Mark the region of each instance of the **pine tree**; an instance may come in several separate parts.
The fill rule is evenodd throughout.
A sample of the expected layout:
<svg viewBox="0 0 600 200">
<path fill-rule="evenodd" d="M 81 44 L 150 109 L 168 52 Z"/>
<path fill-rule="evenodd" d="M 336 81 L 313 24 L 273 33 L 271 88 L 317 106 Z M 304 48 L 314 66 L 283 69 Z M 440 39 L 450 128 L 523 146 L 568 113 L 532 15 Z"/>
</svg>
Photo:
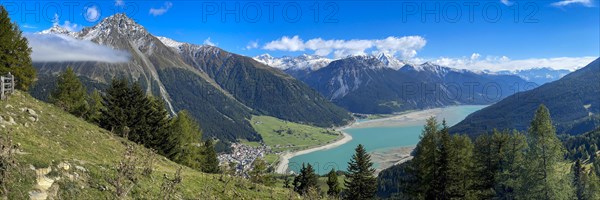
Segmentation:
<svg viewBox="0 0 600 200">
<path fill-rule="evenodd" d="M 318 177 L 313 168 L 311 164 L 309 164 L 305 165 L 303 162 L 299 175 L 295 176 L 294 182 L 295 190 L 302 195 L 306 194 L 312 189 L 317 189 Z"/>
<path fill-rule="evenodd" d="M 0 28 L 0 76 L 4 76 L 9 72 L 15 76 L 15 88 L 26 91 L 36 78 L 36 72 L 32 65 L 30 54 L 31 54 L 31 49 L 26 38 L 22 36 L 22 33 L 17 24 L 12 22 L 8 15 L 9 14 L 4 7 L 0 5 Z"/>
<path fill-rule="evenodd" d="M 143 117 L 141 117 L 142 121 L 140 121 L 138 127 L 135 131 L 139 132 L 140 138 L 139 143 L 144 144 L 147 148 L 160 149 L 165 142 L 169 135 L 170 116 L 165 106 L 165 103 L 162 101 L 149 96 L 147 99 L 147 104 L 142 104 L 144 111 L 142 113 Z"/>
<path fill-rule="evenodd" d="M 328 189 L 327 194 L 332 197 L 338 197 L 341 191 L 341 187 L 339 183 L 337 174 L 333 168 L 332 168 L 330 172 L 327 175 L 328 178 L 326 184 L 328 185 Z"/>
<path fill-rule="evenodd" d="M 184 110 L 179 112 L 173 120 L 171 127 L 171 132 L 163 145 L 161 149 L 166 156 L 173 161 L 195 169 L 201 169 L 201 157 L 202 152 L 200 146 L 200 142 L 202 135 L 199 125 L 196 123 L 188 112 Z"/>
<path fill-rule="evenodd" d="M 171 135 L 166 131 L 169 131 L 169 114 L 163 102 L 145 94 L 139 83 L 130 84 L 126 79 L 114 79 L 111 85 L 106 91 L 102 101 L 103 105 L 101 111 L 100 126 L 120 136 L 125 137 L 132 141 L 143 145 L 150 148 L 159 150 L 164 156 L 166 152 L 163 151 L 164 145 L 168 143 L 167 138 Z"/>
<path fill-rule="evenodd" d="M 74 72 L 70 66 L 57 78 L 56 88 L 52 92 L 50 96 L 50 100 L 53 104 L 70 113 L 79 117 L 82 117 L 86 114 L 88 105 L 86 99 L 87 94 L 85 88 L 77 76 Z"/>
<path fill-rule="evenodd" d="M 102 112 L 101 112 L 104 108 L 102 97 L 102 96 L 99 91 L 95 89 L 92 93 L 88 98 L 87 103 L 88 101 L 89 108 L 85 116 L 85 118 L 88 122 L 95 123 L 99 123 L 100 120 L 102 116 Z"/>
<path fill-rule="evenodd" d="M 130 130 L 128 137 L 128 139 L 139 144 L 143 144 L 149 148 L 151 141 L 153 132 L 150 131 L 153 127 L 148 124 L 152 123 L 147 120 L 150 115 L 151 109 L 151 104 L 150 100 L 142 88 L 139 82 L 135 82 L 137 83 L 133 83 L 129 89 L 129 93 L 128 98 L 129 104 L 126 110 L 129 116 L 128 127 Z"/>
<path fill-rule="evenodd" d="M 581 163 L 580 159 L 577 159 L 575 163 L 572 167 L 573 180 L 573 184 L 575 189 L 575 197 L 579 200 L 583 200 L 584 198 L 584 190 L 585 185 L 583 181 L 583 176 L 587 176 L 586 175 L 582 166 Z"/>
<path fill-rule="evenodd" d="M 102 114 L 100 122 L 100 126 L 120 136 L 125 137 L 124 131 L 130 124 L 131 119 L 129 92 L 130 94 L 129 83 L 126 79 L 113 79 L 111 85 L 106 91 L 103 97 L 103 105 L 104 109 L 100 110 Z"/>
<path fill-rule="evenodd" d="M 346 189 L 345 191 L 346 199 L 369 199 L 374 198 L 377 190 L 377 184 L 376 179 L 373 175 L 375 171 L 372 167 L 373 165 L 370 159 L 370 155 L 368 155 L 362 144 L 359 144 L 355 150 L 355 153 L 348 164 L 348 174 L 345 181 L 345 185 Z"/>
<path fill-rule="evenodd" d="M 558 170 L 560 165 L 564 164 L 564 150 L 561 143 L 556 136 L 556 132 L 553 126 L 548 109 L 542 104 L 535 113 L 534 117 L 528 130 L 528 138 L 529 148 L 526 155 L 528 163 L 526 166 L 525 174 L 522 178 L 524 189 L 521 198 L 528 199 L 567 199 L 573 194 L 570 182 L 566 175 Z"/>
<path fill-rule="evenodd" d="M 215 174 L 216 173 L 220 173 L 219 166 L 219 160 L 218 160 L 216 151 L 214 147 L 213 141 L 212 139 L 208 139 L 204 142 L 203 149 L 203 155 L 202 153 L 203 162 L 201 163 L 202 169 L 202 171 L 206 173 L 211 173 Z M 266 167 L 266 162 L 265 164 L 265 169 Z"/>
</svg>

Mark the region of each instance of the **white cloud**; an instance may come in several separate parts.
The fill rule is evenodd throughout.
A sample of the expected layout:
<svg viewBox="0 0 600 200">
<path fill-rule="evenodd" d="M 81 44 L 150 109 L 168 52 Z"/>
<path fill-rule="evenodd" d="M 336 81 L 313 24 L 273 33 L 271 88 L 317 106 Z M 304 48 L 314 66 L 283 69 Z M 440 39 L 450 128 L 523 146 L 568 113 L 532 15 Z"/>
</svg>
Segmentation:
<svg viewBox="0 0 600 200">
<path fill-rule="evenodd" d="M 57 62 L 80 61 L 91 61 L 113 63 L 129 62 L 130 54 L 125 51 L 117 50 L 85 40 L 79 40 L 65 35 L 45 34 L 36 34 L 26 33 L 25 36 L 29 40 L 29 45 L 32 49 L 31 57 L 34 62 Z"/>
<path fill-rule="evenodd" d="M 480 55 L 479 53 L 473 53 L 470 58 L 471 60 L 475 60 L 479 59 Z"/>
<path fill-rule="evenodd" d="M 248 50 L 258 48 L 259 44 L 258 45 L 258 41 L 251 41 L 246 45 L 245 50 Z"/>
<path fill-rule="evenodd" d="M 501 3 L 507 6 L 510 6 L 514 3 L 508 0 L 500 0 Z"/>
<path fill-rule="evenodd" d="M 280 39 L 278 40 L 272 41 L 266 44 L 263 48 L 269 50 L 293 51 L 304 51 L 304 44 L 303 40 L 298 37 L 297 35 L 291 38 L 284 36 Z"/>
<path fill-rule="evenodd" d="M 163 6 L 159 8 L 151 8 L 148 13 L 154 16 L 158 16 L 162 15 L 168 11 L 172 6 L 173 4 L 171 2 L 167 1 L 168 2 L 165 2 Z"/>
<path fill-rule="evenodd" d="M 60 18 L 59 15 L 55 13 L 54 17 L 52 21 L 54 26 L 59 26 L 71 32 L 75 31 L 79 31 L 78 30 L 79 25 L 74 23 L 69 22 L 71 21 L 65 21 L 61 26 L 60 22 Z"/>
<path fill-rule="evenodd" d="M 210 37 L 209 36 L 206 40 L 205 39 L 203 44 L 206 45 L 213 46 L 217 46 L 217 44 L 212 42 Z"/>
<path fill-rule="evenodd" d="M 115 0 L 115 6 L 120 7 L 124 7 L 125 5 L 125 4 L 124 0 Z"/>
<path fill-rule="evenodd" d="M 386 53 L 394 55 L 398 54 L 403 58 L 411 58 L 416 56 L 418 50 L 422 49 L 426 44 L 426 40 L 419 36 L 415 36 L 395 37 L 391 36 L 384 39 L 366 40 L 362 39 L 340 40 L 325 40 L 321 38 L 317 38 L 311 39 L 305 42 L 297 35 L 292 37 L 284 36 L 277 40 L 266 43 L 263 47 L 263 49 L 274 51 L 303 51 L 310 50 L 314 51 L 314 54 L 321 56 L 327 56 L 332 53 L 337 58 L 352 55 L 365 55 L 370 49 L 370 53 Z"/>
<path fill-rule="evenodd" d="M 22 27 L 28 29 L 36 29 L 37 27 L 32 25 L 24 24 L 20 27 Z"/>
<path fill-rule="evenodd" d="M 528 69 L 536 67 L 548 67 L 554 69 L 562 69 L 575 70 L 588 64 L 598 57 L 566 57 L 544 58 L 534 58 L 513 60 L 505 56 L 487 56 L 486 58 L 477 60 L 466 57 L 458 58 L 441 57 L 430 61 L 433 63 L 444 66 L 461 69 L 466 69 L 478 71 L 483 70 L 497 71 L 504 70 L 511 70 Z M 418 60 L 411 60 L 411 62 L 418 63 L 422 62 L 423 58 Z"/>
<path fill-rule="evenodd" d="M 557 7 L 562 7 L 567 6 L 573 4 L 580 4 L 586 7 L 592 7 L 594 6 L 592 2 L 592 0 L 564 0 L 556 2 L 555 2 L 550 5 Z"/>
</svg>

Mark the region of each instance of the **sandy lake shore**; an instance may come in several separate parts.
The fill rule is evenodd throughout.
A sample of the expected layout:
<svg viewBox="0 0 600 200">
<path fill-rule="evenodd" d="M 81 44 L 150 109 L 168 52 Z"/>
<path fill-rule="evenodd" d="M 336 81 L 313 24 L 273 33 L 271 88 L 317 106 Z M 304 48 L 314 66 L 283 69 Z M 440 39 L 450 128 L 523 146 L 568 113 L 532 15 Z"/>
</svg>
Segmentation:
<svg viewBox="0 0 600 200">
<path fill-rule="evenodd" d="M 346 143 L 352 140 L 352 136 L 344 132 L 343 131 L 346 128 L 341 129 L 342 137 L 342 138 L 331 143 L 313 148 L 308 149 L 294 152 L 285 152 L 280 154 L 279 164 L 277 166 L 275 170 L 276 173 L 282 174 L 286 174 L 289 162 L 289 160 L 293 157 L 301 155 L 310 153 L 321 150 L 324 150 L 336 147 Z"/>
<path fill-rule="evenodd" d="M 357 122 L 352 124 L 351 128 L 357 128 L 380 127 L 386 127 L 405 126 L 418 125 L 422 125 L 425 120 L 430 117 L 439 115 L 447 108 L 433 108 L 435 109 L 430 109 L 411 112 L 403 113 L 394 116 L 366 121 L 362 122 Z"/>
</svg>

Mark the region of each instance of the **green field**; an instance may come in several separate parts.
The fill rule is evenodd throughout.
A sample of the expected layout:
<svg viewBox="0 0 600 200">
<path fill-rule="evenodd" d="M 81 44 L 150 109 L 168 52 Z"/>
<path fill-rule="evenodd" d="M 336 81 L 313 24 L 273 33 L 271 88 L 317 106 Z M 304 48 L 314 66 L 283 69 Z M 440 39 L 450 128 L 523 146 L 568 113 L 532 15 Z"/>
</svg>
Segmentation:
<svg viewBox="0 0 600 200">
<path fill-rule="evenodd" d="M 262 137 L 265 144 L 271 147 L 274 152 L 296 151 L 310 148 L 327 144 L 332 142 L 342 137 L 341 133 L 333 130 L 294 123 L 267 116 L 253 116 L 251 123 L 253 127 Z M 251 145 L 257 145 L 251 143 L 245 142 Z"/>
<path fill-rule="evenodd" d="M 54 183 L 47 193 L 55 199 L 114 199 L 111 192 L 112 186 L 107 182 L 107 178 L 114 176 L 115 172 L 114 168 L 120 161 L 125 150 L 125 146 L 132 143 L 92 124 L 88 123 L 53 106 L 34 99 L 24 92 L 18 92 L 4 101 L 0 101 L 0 131 L 0 135 L 10 137 L 14 144 L 18 145 L 18 152 L 15 159 L 20 164 L 14 169 L 19 172 L 10 177 L 8 185 L 10 189 L 8 199 L 29 199 L 29 192 L 36 190 L 36 173 L 29 167 L 42 168 L 51 167 L 51 172 L 46 176 L 61 178 Z M 141 177 L 136 185 L 132 190 L 129 197 L 133 199 L 153 199 L 161 196 L 161 186 L 164 174 L 172 178 L 176 170 L 182 166 L 182 182 L 180 186 L 180 198 L 185 199 L 195 199 L 199 197 L 210 199 L 287 199 L 289 192 L 281 187 L 270 187 L 254 184 L 245 179 L 234 177 L 224 177 L 225 181 L 220 180 L 221 176 L 203 173 L 177 164 L 138 145 L 134 144 L 136 157 L 147 159 L 149 155 L 155 158 L 154 164 L 137 167 L 141 169 L 147 166 L 152 166 L 153 172 L 148 176 Z M 68 163 L 69 168 L 59 167 L 61 163 Z"/>
</svg>

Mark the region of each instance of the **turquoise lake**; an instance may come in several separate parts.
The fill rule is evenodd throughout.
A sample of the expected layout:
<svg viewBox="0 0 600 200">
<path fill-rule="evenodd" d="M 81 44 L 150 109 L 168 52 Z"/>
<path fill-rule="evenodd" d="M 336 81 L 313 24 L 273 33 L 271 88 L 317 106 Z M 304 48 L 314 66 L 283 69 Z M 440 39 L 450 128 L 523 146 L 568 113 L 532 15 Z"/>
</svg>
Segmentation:
<svg viewBox="0 0 600 200">
<path fill-rule="evenodd" d="M 348 161 L 349 161 L 355 149 L 358 144 L 363 144 L 368 152 L 381 151 L 392 148 L 411 146 L 415 145 L 419 142 L 419 138 L 426 120 L 419 120 L 411 125 L 401 126 L 370 127 L 366 128 L 350 128 L 343 131 L 352 136 L 352 140 L 344 144 L 331 149 L 317 151 L 307 154 L 301 155 L 291 158 L 287 169 L 297 173 L 301 167 L 302 163 L 311 163 L 318 174 L 325 174 L 333 168 L 337 170 L 346 170 Z M 472 113 L 485 107 L 486 106 L 476 106 L 471 105 L 467 106 L 455 106 L 443 108 L 440 113 L 435 116 L 441 124 L 442 119 L 446 119 L 448 126 L 451 126 L 459 122 Z M 379 163 L 375 163 L 376 168 Z"/>
</svg>

